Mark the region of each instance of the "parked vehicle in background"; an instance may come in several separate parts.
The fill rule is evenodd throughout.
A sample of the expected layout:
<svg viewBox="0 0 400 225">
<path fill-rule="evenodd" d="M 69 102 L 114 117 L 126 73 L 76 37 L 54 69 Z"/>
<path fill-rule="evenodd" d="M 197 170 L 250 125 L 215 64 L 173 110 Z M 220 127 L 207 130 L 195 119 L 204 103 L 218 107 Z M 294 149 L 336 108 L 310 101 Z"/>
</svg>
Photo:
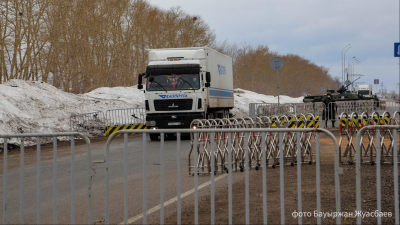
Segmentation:
<svg viewBox="0 0 400 225">
<path fill-rule="evenodd" d="M 363 85 L 359 85 L 355 86 L 357 87 L 357 92 L 360 96 L 361 95 L 365 97 L 371 98 L 375 95 L 374 94 L 373 90 L 372 85 L 367 85 L 361 84 Z"/>
</svg>

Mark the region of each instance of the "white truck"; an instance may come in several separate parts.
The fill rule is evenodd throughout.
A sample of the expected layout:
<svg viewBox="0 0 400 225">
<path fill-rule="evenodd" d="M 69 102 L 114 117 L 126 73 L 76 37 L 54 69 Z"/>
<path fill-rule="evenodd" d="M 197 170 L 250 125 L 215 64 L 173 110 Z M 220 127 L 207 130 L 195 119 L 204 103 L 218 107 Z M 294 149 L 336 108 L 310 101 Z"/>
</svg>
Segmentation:
<svg viewBox="0 0 400 225">
<path fill-rule="evenodd" d="M 233 77 L 232 59 L 208 47 L 193 47 L 187 48 L 149 49 L 149 64 L 147 65 L 145 73 L 139 74 L 138 81 L 138 89 L 145 89 L 146 125 L 148 129 L 189 128 L 191 123 L 194 119 L 231 117 L 230 111 L 234 106 Z M 150 134 L 150 140 L 158 140 L 160 134 Z M 146 79 L 143 87 L 142 83 L 142 79 Z"/>
<path fill-rule="evenodd" d="M 372 85 L 357 85 L 357 94 L 364 96 L 364 97 L 373 98 L 374 94 L 373 90 Z"/>
</svg>

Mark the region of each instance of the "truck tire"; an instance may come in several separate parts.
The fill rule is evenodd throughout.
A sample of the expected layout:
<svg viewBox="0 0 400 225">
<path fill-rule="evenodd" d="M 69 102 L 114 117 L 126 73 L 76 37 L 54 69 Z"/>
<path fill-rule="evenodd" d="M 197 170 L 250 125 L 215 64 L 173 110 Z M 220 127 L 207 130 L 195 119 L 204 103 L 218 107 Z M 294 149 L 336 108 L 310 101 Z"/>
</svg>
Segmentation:
<svg viewBox="0 0 400 225">
<path fill-rule="evenodd" d="M 158 141 L 159 135 L 160 134 L 155 133 L 151 133 L 149 134 L 150 136 L 150 140 L 153 141 Z"/>
<path fill-rule="evenodd" d="M 224 110 L 224 114 L 223 118 L 229 119 L 230 118 L 230 114 L 229 110 Z"/>
</svg>

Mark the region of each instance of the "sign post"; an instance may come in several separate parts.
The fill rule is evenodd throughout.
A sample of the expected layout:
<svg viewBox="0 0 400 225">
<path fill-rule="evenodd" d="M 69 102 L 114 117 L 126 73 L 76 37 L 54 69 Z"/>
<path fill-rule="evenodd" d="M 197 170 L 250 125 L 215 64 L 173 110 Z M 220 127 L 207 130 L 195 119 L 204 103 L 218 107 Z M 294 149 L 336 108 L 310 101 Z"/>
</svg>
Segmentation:
<svg viewBox="0 0 400 225">
<path fill-rule="evenodd" d="M 336 83 L 335 81 L 335 86 L 338 90 L 341 86 L 341 82 L 337 81 Z"/>
<path fill-rule="evenodd" d="M 279 80 L 278 71 L 283 68 L 284 63 L 282 59 L 279 57 L 273 57 L 275 58 L 271 59 L 270 64 L 271 68 L 277 71 L 277 83 L 278 99 L 278 112 L 280 116 L 280 110 L 279 93 Z"/>
<path fill-rule="evenodd" d="M 377 87 L 379 83 L 379 79 L 374 79 L 374 83 L 376 87 L 375 94 L 378 94 L 378 88 Z"/>
<path fill-rule="evenodd" d="M 400 82 L 400 42 L 398 42 L 396 43 L 395 41 L 394 46 L 394 57 L 399 57 L 399 84 Z M 399 86 L 399 103 L 400 101 L 400 84 Z M 400 109 L 400 104 L 399 106 L 399 111 Z M 399 6 L 400 8 L 400 5 Z"/>
<path fill-rule="evenodd" d="M 394 43 L 394 57 L 400 57 L 400 43 Z"/>
</svg>

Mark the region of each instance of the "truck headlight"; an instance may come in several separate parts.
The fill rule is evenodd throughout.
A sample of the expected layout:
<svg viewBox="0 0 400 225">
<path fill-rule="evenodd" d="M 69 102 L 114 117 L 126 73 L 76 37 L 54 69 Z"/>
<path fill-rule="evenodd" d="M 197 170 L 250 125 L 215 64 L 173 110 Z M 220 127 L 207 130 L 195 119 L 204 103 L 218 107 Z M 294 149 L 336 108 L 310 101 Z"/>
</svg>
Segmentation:
<svg viewBox="0 0 400 225">
<path fill-rule="evenodd" d="M 156 121 L 146 121 L 146 126 L 151 126 L 149 127 L 154 126 L 156 125 Z"/>
</svg>

